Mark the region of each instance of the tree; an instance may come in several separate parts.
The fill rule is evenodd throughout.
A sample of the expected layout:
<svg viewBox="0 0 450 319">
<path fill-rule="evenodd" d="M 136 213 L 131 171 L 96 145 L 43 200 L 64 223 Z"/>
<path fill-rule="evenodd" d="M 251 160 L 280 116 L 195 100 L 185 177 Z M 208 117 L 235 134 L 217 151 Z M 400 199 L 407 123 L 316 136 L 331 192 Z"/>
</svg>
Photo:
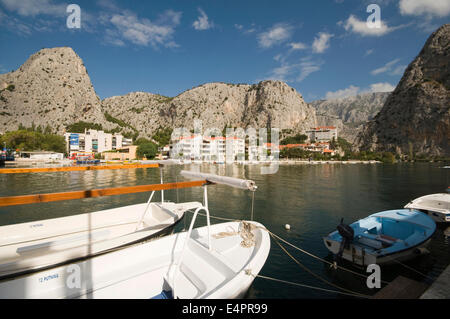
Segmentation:
<svg viewBox="0 0 450 319">
<path fill-rule="evenodd" d="M 387 163 L 395 163 L 395 158 L 394 154 L 393 154 L 390 152 L 384 152 L 382 155 L 382 159 L 381 157 L 382 162 Z"/>
<path fill-rule="evenodd" d="M 153 140 L 157 141 L 160 147 L 170 144 L 172 132 L 173 132 L 173 129 L 169 128 L 161 128 L 157 130 L 157 131 L 152 137 Z"/>
<path fill-rule="evenodd" d="M 145 156 L 146 158 L 153 159 L 156 155 L 158 150 L 158 146 L 155 144 L 151 142 L 146 142 L 148 143 L 143 143 L 138 146 L 137 151 L 137 156 L 138 158 L 142 158 Z"/>
<path fill-rule="evenodd" d="M 86 129 L 87 130 L 91 129 L 98 130 L 103 130 L 102 125 L 100 124 L 92 123 L 81 121 L 80 121 L 67 126 L 66 125 L 66 130 L 67 132 L 76 133 L 84 133 Z"/>
<path fill-rule="evenodd" d="M 18 131 L 8 132 L 1 136 L 0 141 L 2 145 L 5 141 L 8 148 L 13 149 L 19 149 L 23 151 L 34 151 L 38 150 L 51 151 L 62 153 L 65 153 L 66 147 L 65 140 L 63 136 L 56 135 L 52 134 L 43 134 L 39 132 L 32 131 L 26 130 L 20 130 Z"/>
<path fill-rule="evenodd" d="M 134 145 L 138 145 L 138 146 L 142 144 L 151 143 L 151 141 L 145 138 L 139 138 L 136 140 L 134 140 Z"/>
<path fill-rule="evenodd" d="M 298 135 L 288 137 L 284 139 L 280 142 L 280 145 L 297 144 L 303 144 L 308 138 L 306 135 L 302 134 L 296 134 Z"/>
<path fill-rule="evenodd" d="M 330 148 L 331 150 L 335 150 L 336 149 L 338 145 L 336 140 L 334 136 L 333 137 L 330 143 Z"/>
</svg>

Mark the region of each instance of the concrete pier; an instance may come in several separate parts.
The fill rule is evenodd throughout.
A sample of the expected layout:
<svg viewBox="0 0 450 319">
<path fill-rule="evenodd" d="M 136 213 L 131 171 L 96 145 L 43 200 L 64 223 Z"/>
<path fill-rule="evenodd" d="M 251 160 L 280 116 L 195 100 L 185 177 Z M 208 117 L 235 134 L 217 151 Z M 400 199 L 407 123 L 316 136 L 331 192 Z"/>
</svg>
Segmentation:
<svg viewBox="0 0 450 319">
<path fill-rule="evenodd" d="M 450 264 L 435 281 L 425 292 L 420 298 L 421 299 L 450 299 Z"/>
<path fill-rule="evenodd" d="M 428 286 L 427 284 L 410 279 L 402 276 L 398 276 L 398 277 L 374 295 L 371 299 L 417 299 L 427 290 Z"/>
</svg>

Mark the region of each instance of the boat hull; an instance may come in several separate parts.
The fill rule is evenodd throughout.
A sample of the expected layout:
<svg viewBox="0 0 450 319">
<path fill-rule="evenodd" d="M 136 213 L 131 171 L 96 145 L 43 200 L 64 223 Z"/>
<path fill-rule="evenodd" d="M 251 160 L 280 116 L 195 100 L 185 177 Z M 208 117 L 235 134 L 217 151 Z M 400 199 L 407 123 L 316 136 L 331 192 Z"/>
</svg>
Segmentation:
<svg viewBox="0 0 450 319">
<path fill-rule="evenodd" d="M 354 235 L 347 247 L 344 247 L 341 257 L 346 260 L 357 265 L 364 266 L 373 264 L 386 265 L 409 260 L 422 254 L 424 250 L 422 249 L 427 247 L 436 229 L 436 224 L 431 218 L 418 211 L 413 211 L 402 209 L 383 212 L 371 215 L 350 225 L 353 230 Z M 323 238 L 324 243 L 326 247 L 332 254 L 337 255 L 340 250 L 342 240 L 342 236 L 336 231 Z"/>
<path fill-rule="evenodd" d="M 0 227 L 2 238 L 0 242 L 0 279 L 13 277 L 93 256 L 169 233 L 178 221 L 183 217 L 186 210 L 201 206 L 201 203 L 194 202 L 181 204 L 169 203 L 152 203 L 139 228 L 138 223 L 146 208 L 147 203 L 128 206 L 92 213 L 27 223 Z"/>
<path fill-rule="evenodd" d="M 440 223 L 450 223 L 450 194 L 442 193 L 438 193 L 424 196 L 417 198 L 405 205 L 405 208 L 410 209 L 415 209 L 420 211 L 426 214 L 432 218 L 435 222 Z"/>
<path fill-rule="evenodd" d="M 170 276 L 179 259 L 186 240 L 186 232 L 179 233 L 92 258 L 84 261 L 0 282 L 0 298 L 68 298 L 135 299 L 156 297 L 163 291 L 171 290 L 180 298 L 197 299 L 209 298 L 218 299 L 238 298 L 244 296 L 267 259 L 270 249 L 270 237 L 261 224 L 250 222 L 257 227 L 252 232 L 254 236 L 254 245 L 250 247 L 243 247 L 238 222 L 211 225 L 211 250 L 208 249 L 208 227 L 195 228 L 187 245 L 188 249 L 181 262 L 178 276 Z"/>
<path fill-rule="evenodd" d="M 418 245 L 402 251 L 387 255 L 377 255 L 363 250 L 361 246 L 350 244 L 349 249 L 344 249 L 343 253 L 342 258 L 354 264 L 361 266 L 367 266 L 372 264 L 383 265 L 391 265 L 395 264 L 399 262 L 404 262 L 416 258 L 422 254 L 421 248 L 427 248 L 432 239 L 429 239 Z M 325 245 L 332 254 L 335 255 L 339 252 L 340 242 L 336 241 L 332 241 L 325 237 L 323 240 Z M 331 243 L 331 246 L 328 244 Z"/>
</svg>

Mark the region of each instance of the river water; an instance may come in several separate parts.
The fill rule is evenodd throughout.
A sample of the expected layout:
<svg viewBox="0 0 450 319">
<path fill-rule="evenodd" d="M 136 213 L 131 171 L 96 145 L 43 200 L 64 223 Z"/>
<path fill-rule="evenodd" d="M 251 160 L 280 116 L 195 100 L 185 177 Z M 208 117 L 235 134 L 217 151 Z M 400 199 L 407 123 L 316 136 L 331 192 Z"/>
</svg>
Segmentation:
<svg viewBox="0 0 450 319">
<path fill-rule="evenodd" d="M 206 165 L 165 166 L 164 171 L 165 183 L 185 180 L 178 174 L 181 169 L 194 169 L 204 172 L 255 180 L 258 187 L 254 201 L 254 219 L 282 238 L 322 258 L 332 260 L 322 241 L 322 237 L 335 230 L 342 217 L 347 224 L 379 211 L 400 208 L 414 198 L 427 194 L 444 192 L 450 184 L 450 171 L 438 163 L 417 163 L 413 164 L 329 164 L 307 165 L 280 165 L 278 172 L 272 175 L 261 175 L 261 165 Z M 10 196 L 159 183 L 160 177 L 159 169 L 151 168 L 76 172 L 0 175 L 0 196 Z M 19 223 L 84 213 L 144 202 L 148 199 L 148 194 L 130 194 L 108 197 L 0 208 L 0 225 Z M 408 267 L 398 265 L 382 268 L 382 281 L 391 281 L 399 274 L 416 280 L 430 282 L 440 274 L 450 262 L 450 238 L 445 235 L 446 226 L 440 225 L 428 249 L 430 253 L 407 263 Z M 210 215 L 236 219 L 251 219 L 252 193 L 220 185 L 213 185 L 208 187 Z M 270 255 L 260 274 L 278 279 L 331 290 L 337 290 L 301 268 L 286 255 L 272 239 Z M 256 278 L 247 295 L 250 298 L 349 298 L 345 295 Z M 345 272 L 330 269 L 328 265 L 289 248 L 290 253 L 317 276 L 349 290 L 370 295 L 376 292 L 367 288 L 365 279 Z M 202 188 L 166 191 L 164 199 L 174 201 L 202 201 Z M 175 231 L 181 231 L 189 223 L 191 215 L 187 214 L 184 222 L 178 224 Z M 202 226 L 207 224 L 202 216 L 197 225 Z M 358 273 L 365 274 L 365 269 L 351 268 Z M 284 224 L 290 224 L 291 230 L 284 229 Z M 157 201 L 160 194 L 155 194 Z"/>
</svg>

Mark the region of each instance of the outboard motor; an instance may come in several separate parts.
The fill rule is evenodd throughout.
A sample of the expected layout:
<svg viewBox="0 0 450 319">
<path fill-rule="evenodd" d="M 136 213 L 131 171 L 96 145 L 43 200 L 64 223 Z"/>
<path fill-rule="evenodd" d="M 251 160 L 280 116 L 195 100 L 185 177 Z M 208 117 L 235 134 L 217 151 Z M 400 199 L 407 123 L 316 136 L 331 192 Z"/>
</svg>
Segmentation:
<svg viewBox="0 0 450 319">
<path fill-rule="evenodd" d="M 337 232 L 341 235 L 342 239 L 339 251 L 337 255 L 336 254 L 336 259 L 340 260 L 342 257 L 343 252 L 344 248 L 348 248 L 354 237 L 354 229 L 348 225 L 343 223 L 343 218 L 342 218 L 340 223 L 337 227 Z"/>
</svg>

